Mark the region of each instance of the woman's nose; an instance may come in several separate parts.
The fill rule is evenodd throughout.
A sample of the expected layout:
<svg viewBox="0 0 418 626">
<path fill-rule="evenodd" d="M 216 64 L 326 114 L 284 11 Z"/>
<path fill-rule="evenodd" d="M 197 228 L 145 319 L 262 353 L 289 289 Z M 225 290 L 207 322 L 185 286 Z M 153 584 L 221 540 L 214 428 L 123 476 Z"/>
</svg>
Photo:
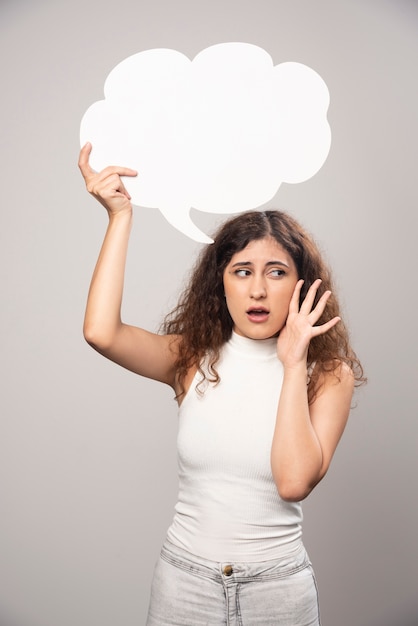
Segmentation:
<svg viewBox="0 0 418 626">
<path fill-rule="evenodd" d="M 254 280 L 252 281 L 250 294 L 251 298 L 258 300 L 258 299 L 265 298 L 266 296 L 266 289 L 264 281 L 260 276 L 260 278 L 254 277 Z"/>
</svg>

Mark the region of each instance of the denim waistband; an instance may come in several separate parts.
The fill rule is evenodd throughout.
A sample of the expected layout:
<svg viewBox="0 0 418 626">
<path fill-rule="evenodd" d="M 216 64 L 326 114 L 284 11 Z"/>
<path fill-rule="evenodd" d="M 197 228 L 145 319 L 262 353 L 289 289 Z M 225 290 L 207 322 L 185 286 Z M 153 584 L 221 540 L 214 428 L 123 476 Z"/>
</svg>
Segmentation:
<svg viewBox="0 0 418 626">
<path fill-rule="evenodd" d="M 303 543 L 299 541 L 290 551 L 275 559 L 256 562 L 241 562 L 233 561 L 217 562 L 195 556 L 166 540 L 161 551 L 161 558 L 171 564 L 202 578 L 207 578 L 225 583 L 250 582 L 278 579 L 300 571 L 311 564 Z"/>
</svg>

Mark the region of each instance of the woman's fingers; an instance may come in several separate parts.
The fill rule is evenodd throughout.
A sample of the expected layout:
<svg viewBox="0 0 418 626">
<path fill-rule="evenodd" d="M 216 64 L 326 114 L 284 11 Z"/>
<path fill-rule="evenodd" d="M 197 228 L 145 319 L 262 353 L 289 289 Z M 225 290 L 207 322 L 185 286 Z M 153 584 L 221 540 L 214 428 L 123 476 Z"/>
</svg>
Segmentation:
<svg viewBox="0 0 418 626">
<path fill-rule="evenodd" d="M 301 304 L 300 308 L 300 312 L 303 314 L 309 315 L 312 311 L 316 295 L 319 288 L 322 282 L 322 279 L 316 279 L 309 288 L 304 300 Z"/>
<path fill-rule="evenodd" d="M 124 185 L 121 176 L 127 176 L 133 177 L 137 175 L 136 171 L 130 168 L 118 166 L 110 166 L 105 168 L 99 172 L 94 171 L 90 165 L 89 159 L 92 149 L 92 145 L 88 142 L 82 148 L 80 152 L 78 165 L 85 181 L 86 187 L 89 193 L 95 197 L 111 214 L 127 208 L 131 209 L 130 201 L 131 197 Z"/>
<path fill-rule="evenodd" d="M 327 289 L 322 295 L 318 301 L 316 305 L 311 311 L 309 315 L 316 321 L 320 318 L 326 307 L 328 300 L 331 295 L 331 291 Z"/>
<path fill-rule="evenodd" d="M 111 175 L 115 174 L 119 176 L 128 176 L 133 177 L 137 175 L 137 171 L 130 168 L 119 166 L 109 166 L 105 168 L 99 173 L 95 172 L 90 165 L 89 160 L 92 149 L 92 146 L 88 141 L 83 147 L 80 152 L 78 164 L 81 172 L 86 181 L 94 176 L 98 178 L 98 180 L 102 180 Z"/>
<path fill-rule="evenodd" d="M 315 306 L 314 305 L 315 299 L 317 295 L 318 290 L 322 282 L 322 279 L 317 279 L 312 284 L 309 289 L 305 298 L 300 307 L 300 313 L 307 315 L 316 320 L 320 318 L 325 309 L 328 300 L 331 294 L 330 290 L 325 291 L 321 296 Z"/>
<path fill-rule="evenodd" d="M 87 142 L 80 151 L 79 159 L 78 164 L 80 170 L 84 178 L 87 179 L 88 176 L 95 174 L 94 170 L 90 166 L 89 161 L 89 157 L 92 149 L 92 145 L 88 142 Z"/>
<path fill-rule="evenodd" d="M 321 297 L 318 302 L 314 308 L 310 313 L 308 317 L 312 323 L 313 336 L 324 334 L 339 322 L 342 319 L 338 316 L 337 316 L 326 322 L 318 326 L 313 325 L 319 320 L 323 313 L 326 307 L 328 300 L 331 295 L 331 291 L 327 290 Z"/>
<path fill-rule="evenodd" d="M 129 193 L 126 189 L 122 182 L 122 180 L 119 188 L 118 191 L 124 195 L 128 200 L 131 200 L 131 197 Z"/>
<path fill-rule="evenodd" d="M 319 326 L 315 326 L 312 328 L 313 332 L 313 336 L 317 336 L 323 334 L 327 332 L 338 323 L 342 319 L 338 316 Z"/>
<path fill-rule="evenodd" d="M 296 314 L 297 317 L 302 316 L 300 319 L 305 318 L 312 330 L 314 336 L 325 333 L 336 324 L 340 321 L 341 317 L 336 317 L 319 326 L 314 325 L 320 318 L 324 312 L 329 298 L 332 295 L 330 290 L 325 291 L 314 306 L 315 299 L 319 288 L 322 282 L 322 279 L 316 279 L 309 288 L 303 302 L 299 305 L 300 294 L 304 280 L 298 280 L 289 307 L 289 314 Z"/>
<path fill-rule="evenodd" d="M 300 279 L 296 284 L 289 306 L 289 314 L 293 313 L 296 314 L 299 312 L 300 302 L 300 295 L 302 287 L 304 283 L 304 279 Z"/>
</svg>

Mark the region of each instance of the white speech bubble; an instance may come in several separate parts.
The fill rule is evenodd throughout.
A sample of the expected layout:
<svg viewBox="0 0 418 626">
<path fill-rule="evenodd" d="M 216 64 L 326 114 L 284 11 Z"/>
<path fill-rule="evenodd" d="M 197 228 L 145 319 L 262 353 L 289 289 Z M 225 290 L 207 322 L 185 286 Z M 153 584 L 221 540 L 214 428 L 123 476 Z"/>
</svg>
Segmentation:
<svg viewBox="0 0 418 626">
<path fill-rule="evenodd" d="M 152 49 L 130 56 L 115 67 L 107 77 L 104 88 L 105 99 L 91 105 L 82 119 L 80 133 L 81 145 L 92 142 L 91 165 L 97 172 L 108 165 L 123 165 L 139 171 L 137 178 L 125 178 L 124 183 L 136 206 L 159 209 L 173 226 L 194 240 L 209 243 L 213 241 L 191 222 L 190 208 L 212 213 L 235 213 L 259 207 L 273 198 L 282 182 L 293 183 L 303 182 L 313 176 L 326 160 L 331 145 L 331 131 L 326 117 L 329 104 L 329 92 L 323 79 L 312 69 L 301 63 L 287 62 L 274 66 L 270 55 L 260 47 L 245 43 L 223 43 L 204 49 L 191 61 L 180 52 L 169 49 Z"/>
</svg>

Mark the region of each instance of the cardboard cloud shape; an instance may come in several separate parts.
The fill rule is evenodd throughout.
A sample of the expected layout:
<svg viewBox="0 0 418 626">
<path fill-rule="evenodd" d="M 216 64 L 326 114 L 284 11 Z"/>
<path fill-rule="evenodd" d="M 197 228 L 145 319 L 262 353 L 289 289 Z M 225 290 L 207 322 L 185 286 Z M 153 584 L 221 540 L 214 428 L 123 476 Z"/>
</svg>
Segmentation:
<svg viewBox="0 0 418 626">
<path fill-rule="evenodd" d="M 180 52 L 169 49 L 152 49 L 130 56 L 115 67 L 107 77 L 104 88 L 105 99 L 94 103 L 83 116 L 80 132 L 81 145 L 92 142 L 91 166 L 98 171 L 109 165 L 120 165 L 138 170 L 138 177 L 123 180 L 136 206 L 159 209 L 172 225 L 194 240 L 208 243 L 213 241 L 194 225 L 190 217 L 190 208 L 212 213 L 233 213 L 258 208 L 273 198 L 282 182 L 297 183 L 307 180 L 319 170 L 327 158 L 331 142 L 331 131 L 326 117 L 329 104 L 329 92 L 323 79 L 312 69 L 301 63 L 287 62 L 274 66 L 270 55 L 260 47 L 244 43 L 223 43 L 204 49 L 192 61 Z"/>
</svg>

